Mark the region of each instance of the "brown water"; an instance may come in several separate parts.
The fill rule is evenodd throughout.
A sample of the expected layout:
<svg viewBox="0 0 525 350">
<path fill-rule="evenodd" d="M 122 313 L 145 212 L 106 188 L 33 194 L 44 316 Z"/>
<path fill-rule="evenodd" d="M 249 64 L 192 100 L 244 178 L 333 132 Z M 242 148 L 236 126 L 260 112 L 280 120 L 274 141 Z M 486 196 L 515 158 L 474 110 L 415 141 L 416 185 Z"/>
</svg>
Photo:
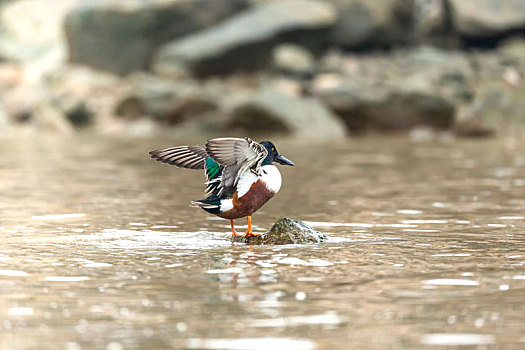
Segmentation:
<svg viewBox="0 0 525 350">
<path fill-rule="evenodd" d="M 284 185 L 280 193 L 253 217 L 256 230 L 264 231 L 281 216 L 302 218 L 330 236 L 329 243 L 303 246 L 248 246 L 229 242 L 228 223 L 188 206 L 189 200 L 201 198 L 203 173 L 165 166 L 147 159 L 146 151 L 188 141 L 112 139 L 93 139 L 86 136 L 78 139 L 33 138 L 20 141 L 0 139 L 0 349 L 253 349 L 525 349 L 525 141 L 497 140 L 415 143 L 399 138 L 363 138 L 337 144 L 300 144 L 295 141 L 275 140 L 280 151 L 298 165 L 294 167 L 281 167 Z"/>
</svg>

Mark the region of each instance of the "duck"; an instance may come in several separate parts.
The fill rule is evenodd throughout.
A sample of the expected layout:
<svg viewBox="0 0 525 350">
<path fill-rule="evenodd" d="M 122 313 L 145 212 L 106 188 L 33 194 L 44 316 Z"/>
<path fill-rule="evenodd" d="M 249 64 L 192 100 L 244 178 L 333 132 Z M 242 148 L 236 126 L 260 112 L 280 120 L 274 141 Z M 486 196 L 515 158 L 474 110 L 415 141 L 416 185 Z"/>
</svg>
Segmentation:
<svg viewBox="0 0 525 350">
<path fill-rule="evenodd" d="M 274 163 L 283 165 L 294 166 L 293 162 L 279 153 L 275 145 L 270 141 L 256 142 L 249 138 L 222 137 L 210 139 L 203 145 L 179 146 L 156 150 L 149 152 L 150 157 L 157 161 L 182 168 L 204 170 L 206 183 L 204 199 L 192 201 L 191 206 L 198 207 L 211 214 L 230 220 L 232 238 L 236 236 L 249 237 L 261 235 L 252 231 L 252 215 L 274 196 L 280 190 L 282 183 L 282 177 Z M 235 220 L 247 217 L 248 228 L 244 235 L 235 232 Z"/>
</svg>

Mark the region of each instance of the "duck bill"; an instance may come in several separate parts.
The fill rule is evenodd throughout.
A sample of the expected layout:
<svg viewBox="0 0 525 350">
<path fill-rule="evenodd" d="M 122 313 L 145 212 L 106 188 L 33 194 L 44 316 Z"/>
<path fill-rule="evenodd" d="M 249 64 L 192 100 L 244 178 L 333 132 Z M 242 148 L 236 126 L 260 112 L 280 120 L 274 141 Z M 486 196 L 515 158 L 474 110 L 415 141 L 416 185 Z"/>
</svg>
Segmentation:
<svg viewBox="0 0 525 350">
<path fill-rule="evenodd" d="M 294 163 L 286 158 L 280 154 L 274 158 L 275 162 L 279 163 L 280 164 L 285 165 L 294 166 Z"/>
</svg>

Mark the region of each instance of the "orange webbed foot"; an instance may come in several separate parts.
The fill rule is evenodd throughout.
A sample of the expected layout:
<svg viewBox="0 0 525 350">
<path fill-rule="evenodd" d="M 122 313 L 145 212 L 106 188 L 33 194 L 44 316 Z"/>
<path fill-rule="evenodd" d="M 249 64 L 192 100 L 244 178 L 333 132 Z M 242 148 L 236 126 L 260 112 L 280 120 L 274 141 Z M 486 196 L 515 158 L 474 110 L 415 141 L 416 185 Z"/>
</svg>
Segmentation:
<svg viewBox="0 0 525 350">
<path fill-rule="evenodd" d="M 252 229 L 251 220 L 251 216 L 249 216 L 247 217 L 248 223 L 248 228 L 246 232 L 245 237 L 249 237 L 260 236 L 260 233 L 253 233 Z"/>
<path fill-rule="evenodd" d="M 240 234 L 235 231 L 234 225 L 234 221 L 232 218 L 230 221 L 231 225 L 232 235 L 232 237 L 244 237 L 244 235 Z"/>
</svg>

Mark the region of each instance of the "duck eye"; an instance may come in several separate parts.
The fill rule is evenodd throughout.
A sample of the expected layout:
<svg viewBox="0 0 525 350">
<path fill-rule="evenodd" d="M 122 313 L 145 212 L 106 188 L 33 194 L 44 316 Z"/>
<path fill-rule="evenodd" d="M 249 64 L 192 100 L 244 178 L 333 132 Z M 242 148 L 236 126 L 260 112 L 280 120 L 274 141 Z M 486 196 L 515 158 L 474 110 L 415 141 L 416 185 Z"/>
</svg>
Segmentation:
<svg viewBox="0 0 525 350">
<path fill-rule="evenodd" d="M 273 151 L 275 151 L 275 148 L 270 149 Z"/>
</svg>

